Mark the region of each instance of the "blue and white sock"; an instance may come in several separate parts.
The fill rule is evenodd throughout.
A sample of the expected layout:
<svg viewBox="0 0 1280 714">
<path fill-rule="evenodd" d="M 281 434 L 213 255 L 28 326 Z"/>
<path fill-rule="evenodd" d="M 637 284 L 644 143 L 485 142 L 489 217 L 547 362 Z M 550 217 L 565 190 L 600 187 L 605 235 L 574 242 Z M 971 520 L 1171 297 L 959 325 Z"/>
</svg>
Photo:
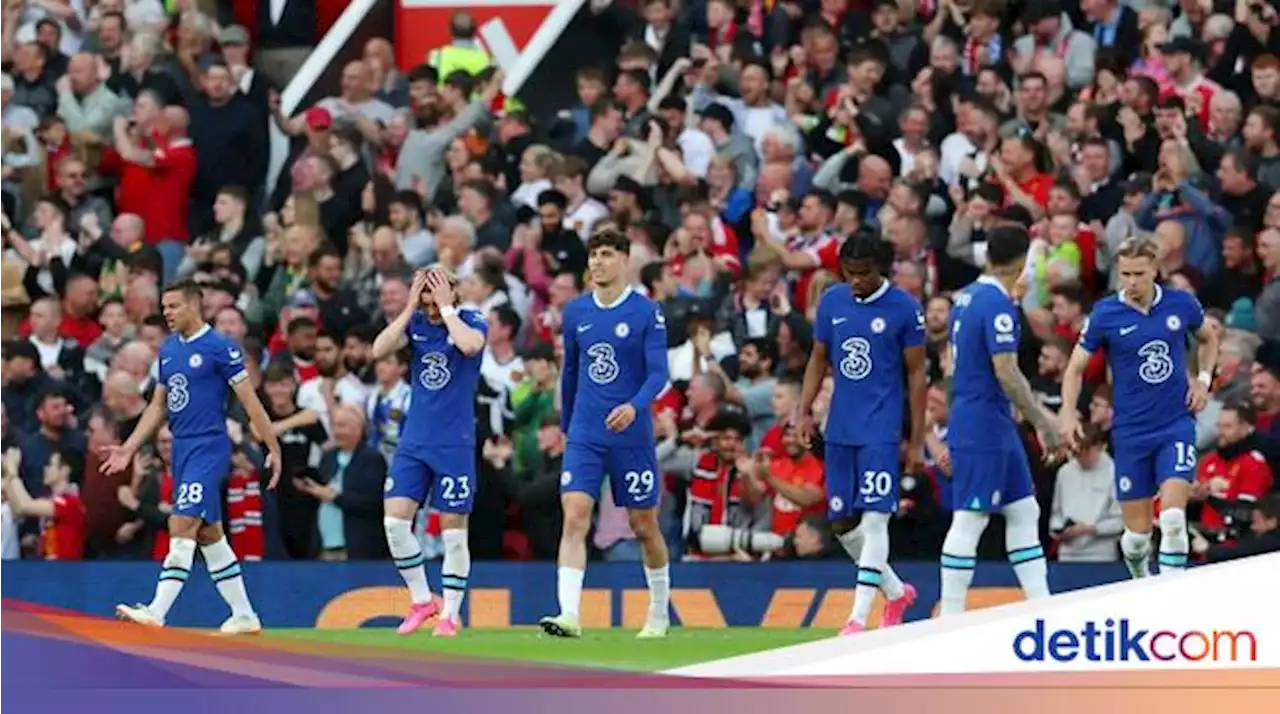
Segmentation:
<svg viewBox="0 0 1280 714">
<path fill-rule="evenodd" d="M 1186 569 L 1188 560 L 1189 542 L 1185 509 L 1168 508 L 1162 509 L 1159 519 L 1161 534 L 1158 557 L 1158 561 L 1161 574 L 1180 572 Z"/>
<path fill-rule="evenodd" d="M 169 551 L 162 565 L 154 597 L 148 607 L 149 611 L 163 623 L 169 611 L 176 600 L 189 576 L 196 548 L 196 540 L 189 538 L 171 537 Z"/>
<path fill-rule="evenodd" d="M 464 529 L 448 529 L 441 532 L 444 545 L 444 556 L 442 566 L 442 586 L 444 597 L 444 607 L 442 618 L 456 618 L 460 616 L 460 610 L 466 594 L 471 563 L 468 542 L 468 531 Z"/>
<path fill-rule="evenodd" d="M 248 596 L 242 575 L 241 567 L 225 536 L 213 544 L 201 546 L 201 550 L 211 577 L 219 593 L 231 608 L 233 616 L 252 616 L 254 612 Z"/>
<path fill-rule="evenodd" d="M 425 557 L 411 530 L 412 521 L 386 516 L 384 520 L 384 530 L 387 536 L 390 553 L 396 566 L 409 589 L 412 602 L 418 604 L 429 603 L 433 596 L 428 586 L 425 568 Z"/>
<path fill-rule="evenodd" d="M 1006 547 L 1009 558 L 1027 600 L 1048 597 L 1050 593 L 1047 581 L 1047 565 L 1043 548 L 1039 540 L 1039 521 L 1041 512 L 1037 501 L 1032 497 L 1027 497 L 1006 506 L 1003 511 L 1006 521 Z"/>
<path fill-rule="evenodd" d="M 961 510 L 954 513 L 952 522 L 945 540 L 941 557 L 941 592 L 940 615 L 945 616 L 965 612 L 968 591 L 977 565 L 976 551 L 979 541 L 989 521 L 989 516 L 985 513 Z"/>
</svg>

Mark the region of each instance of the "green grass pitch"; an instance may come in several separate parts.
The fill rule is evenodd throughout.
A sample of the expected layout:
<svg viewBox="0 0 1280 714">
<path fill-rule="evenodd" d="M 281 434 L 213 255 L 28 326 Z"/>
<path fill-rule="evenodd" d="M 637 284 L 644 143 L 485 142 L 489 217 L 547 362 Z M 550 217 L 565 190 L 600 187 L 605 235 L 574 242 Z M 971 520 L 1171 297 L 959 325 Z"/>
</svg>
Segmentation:
<svg viewBox="0 0 1280 714">
<path fill-rule="evenodd" d="M 432 638 L 427 628 L 409 637 L 398 636 L 390 627 L 346 630 L 293 629 L 267 631 L 267 636 L 336 644 L 408 649 L 418 651 L 497 660 L 576 665 L 634 671 L 658 671 L 808 642 L 832 636 L 834 632 L 825 630 L 756 628 L 696 629 L 673 628 L 665 640 L 635 640 L 636 630 L 608 629 L 586 630 L 581 639 L 548 638 L 535 628 L 519 628 L 496 630 L 464 630 L 455 638 Z"/>
</svg>

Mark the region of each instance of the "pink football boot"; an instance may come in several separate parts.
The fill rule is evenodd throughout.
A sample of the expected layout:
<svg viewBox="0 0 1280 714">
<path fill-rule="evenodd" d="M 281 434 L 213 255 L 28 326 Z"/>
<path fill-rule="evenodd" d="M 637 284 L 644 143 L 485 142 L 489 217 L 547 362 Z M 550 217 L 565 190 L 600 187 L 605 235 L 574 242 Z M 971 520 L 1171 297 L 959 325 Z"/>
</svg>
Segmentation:
<svg viewBox="0 0 1280 714">
<path fill-rule="evenodd" d="M 881 627 L 891 627 L 902 623 L 906 609 L 916 600 L 917 592 L 912 585 L 904 583 L 903 595 L 896 599 L 888 601 L 884 606 L 881 619 Z"/>
<path fill-rule="evenodd" d="M 839 632 L 839 636 L 846 636 L 858 634 L 866 631 L 866 626 L 856 621 L 857 620 L 849 619 Z"/>
<path fill-rule="evenodd" d="M 439 613 L 441 608 L 441 601 L 433 596 L 428 602 L 413 604 L 404 620 L 397 629 L 397 633 L 401 635 L 407 635 L 416 631 L 428 620 Z"/>
<path fill-rule="evenodd" d="M 460 629 L 460 623 L 457 618 L 449 618 L 441 617 L 438 621 L 432 633 L 432 637 L 456 637 Z"/>
</svg>

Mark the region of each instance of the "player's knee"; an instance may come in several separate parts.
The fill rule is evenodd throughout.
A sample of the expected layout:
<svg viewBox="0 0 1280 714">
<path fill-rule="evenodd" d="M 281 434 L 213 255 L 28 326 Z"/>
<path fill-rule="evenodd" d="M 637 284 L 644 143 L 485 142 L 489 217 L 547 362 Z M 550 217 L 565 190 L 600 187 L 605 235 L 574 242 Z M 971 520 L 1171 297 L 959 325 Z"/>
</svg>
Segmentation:
<svg viewBox="0 0 1280 714">
<path fill-rule="evenodd" d="M 856 513 L 852 515 L 837 519 L 831 522 L 831 527 L 834 534 L 837 537 L 853 531 L 859 528 L 862 518 L 862 514 Z"/>
<path fill-rule="evenodd" d="M 412 527 L 412 520 L 400 518 L 388 515 L 383 518 L 384 529 L 388 542 L 393 545 L 400 543 L 406 543 L 413 540 Z"/>
<path fill-rule="evenodd" d="M 466 530 L 468 527 L 468 515 L 461 513 L 440 513 L 440 526 L 442 530 Z"/>
<path fill-rule="evenodd" d="M 200 534 L 201 528 L 201 519 L 184 516 L 174 515 L 169 518 L 168 529 L 171 536 L 176 537 L 196 540 Z"/>
<path fill-rule="evenodd" d="M 1035 498 L 1024 498 L 1005 507 L 1003 511 L 1008 527 L 1019 528 L 1029 527 L 1038 529 L 1041 512 L 1040 506 Z"/>
<path fill-rule="evenodd" d="M 212 523 L 200 527 L 196 535 L 196 539 L 200 546 L 206 546 L 211 545 L 220 541 L 225 537 L 220 523 Z"/>
<path fill-rule="evenodd" d="M 661 535 L 657 519 L 657 509 L 646 509 L 642 510 L 632 510 L 628 512 L 628 519 L 630 528 L 640 541 L 647 541 L 656 538 L 660 539 Z"/>
<path fill-rule="evenodd" d="M 400 519 L 409 521 L 413 521 L 419 507 L 418 503 L 408 498 L 390 498 L 384 500 L 384 514 L 388 517 Z"/>
<path fill-rule="evenodd" d="M 1184 538 L 1186 535 L 1186 514 L 1183 509 L 1171 508 L 1166 508 L 1161 511 L 1159 520 L 1162 536 L 1166 538 Z"/>
</svg>

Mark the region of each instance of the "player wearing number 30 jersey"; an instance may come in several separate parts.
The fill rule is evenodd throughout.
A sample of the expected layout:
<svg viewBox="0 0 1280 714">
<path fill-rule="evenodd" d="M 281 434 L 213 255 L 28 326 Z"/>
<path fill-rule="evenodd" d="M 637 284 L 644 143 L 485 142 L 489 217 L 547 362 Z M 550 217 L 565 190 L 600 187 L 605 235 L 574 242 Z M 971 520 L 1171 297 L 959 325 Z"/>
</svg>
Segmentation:
<svg viewBox="0 0 1280 714">
<path fill-rule="evenodd" d="M 852 612 L 840 634 L 855 634 L 865 629 L 877 589 L 884 591 L 886 602 L 881 625 L 899 624 L 917 592 L 900 580 L 889 564 L 889 520 L 898 508 L 904 402 L 910 401 L 912 433 L 907 451 L 907 469 L 918 473 L 922 463 L 926 383 L 923 315 L 919 303 L 884 277 L 892 261 L 891 247 L 874 234 L 859 233 L 846 240 L 840 248 L 840 266 L 847 281 L 831 287 L 821 296 L 815 320 L 815 343 L 805 373 L 797 422 L 803 439 L 809 439 L 812 404 L 829 368 L 834 378 L 834 389 L 824 436 L 828 516 L 837 538 L 859 568 Z"/>
<path fill-rule="evenodd" d="M 476 490 L 474 403 L 488 327 L 483 317 L 473 310 L 458 310 L 454 290 L 456 278 L 444 268 L 434 267 L 415 275 L 407 307 L 376 337 L 372 351 L 376 360 L 406 346 L 410 349 L 411 400 L 397 451 L 384 486 L 384 526 L 391 555 L 410 592 L 412 606 L 397 632 L 409 635 L 440 611 L 433 636 L 455 637 L 460 627 L 460 611 L 471 567 L 466 532 Z M 417 512 L 424 502 L 440 513 L 444 556 L 442 566 L 443 609 L 428 587 L 423 554 L 411 528 Z"/>
<path fill-rule="evenodd" d="M 580 637 L 579 606 L 586 559 L 585 541 L 595 500 L 601 497 L 606 476 L 614 504 L 628 509 L 630 524 L 642 547 L 650 596 L 650 610 L 641 637 L 665 637 L 669 624 L 669 582 L 667 550 L 657 525 L 657 507 L 662 488 L 650 405 L 668 383 L 666 326 L 659 305 L 627 287 L 625 277 L 630 245 L 624 233 L 606 229 L 588 239 L 588 265 L 594 290 L 568 304 L 563 313 L 564 365 L 561 388 L 561 424 L 567 436 L 561 479 L 561 498 L 564 517 L 557 569 L 559 615 L 544 618 L 540 623 L 546 634 L 564 637 Z"/>
<path fill-rule="evenodd" d="M 1161 499 L 1160 523 L 1162 535 L 1158 560 L 1162 573 L 1185 569 L 1189 545 L 1185 509 L 1196 468 L 1194 413 L 1204 406 L 1217 352 L 1217 339 L 1204 323 L 1202 307 L 1191 293 L 1162 287 L 1156 283 L 1158 250 L 1153 242 L 1134 239 L 1121 244 L 1116 253 L 1121 291 L 1098 302 L 1087 322 L 1064 376 L 1061 422 L 1064 439 L 1074 442 L 1079 436 L 1078 402 L 1084 368 L 1093 352 L 1104 348 L 1113 381 L 1114 423 L 1112 433 L 1115 458 L 1116 495 L 1121 504 L 1126 528 L 1120 543 L 1132 576 L 1147 575 L 1152 525 L 1151 498 L 1158 493 Z M 1190 336 L 1199 341 L 1200 376 L 1194 380 L 1188 378 L 1187 354 Z"/>
</svg>

